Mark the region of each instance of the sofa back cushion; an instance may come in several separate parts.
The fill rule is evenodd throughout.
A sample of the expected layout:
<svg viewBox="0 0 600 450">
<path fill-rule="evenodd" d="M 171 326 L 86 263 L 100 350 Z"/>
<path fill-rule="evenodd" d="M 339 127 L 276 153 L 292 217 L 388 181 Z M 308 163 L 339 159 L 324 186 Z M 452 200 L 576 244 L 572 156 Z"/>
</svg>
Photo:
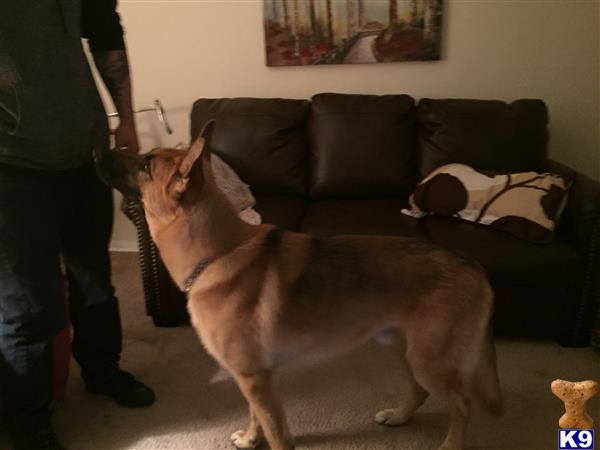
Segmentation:
<svg viewBox="0 0 600 450">
<path fill-rule="evenodd" d="M 212 151 L 220 156 L 256 194 L 280 194 L 305 195 L 307 191 L 307 148 L 305 126 L 309 110 L 309 102 L 305 100 L 241 98 L 224 99 L 200 99 L 194 103 L 191 116 L 191 135 L 193 140 L 208 120 L 215 119 L 216 123 L 212 143 Z"/>
<path fill-rule="evenodd" d="M 439 167 L 452 163 L 462 163 L 480 170 L 515 172 L 535 171 L 541 169 L 546 158 L 548 137 L 547 127 L 548 117 L 546 106 L 541 100 L 522 99 L 509 103 L 494 100 L 430 99 L 422 99 L 418 104 L 419 128 L 419 167 L 420 177 L 425 177 Z"/>
<path fill-rule="evenodd" d="M 308 129 L 310 148 L 310 195 L 314 198 L 371 197 L 408 197 L 414 186 L 416 163 L 416 116 L 414 99 L 406 95 L 389 95 L 383 96 L 367 95 L 319 94 L 313 97 Z"/>
</svg>

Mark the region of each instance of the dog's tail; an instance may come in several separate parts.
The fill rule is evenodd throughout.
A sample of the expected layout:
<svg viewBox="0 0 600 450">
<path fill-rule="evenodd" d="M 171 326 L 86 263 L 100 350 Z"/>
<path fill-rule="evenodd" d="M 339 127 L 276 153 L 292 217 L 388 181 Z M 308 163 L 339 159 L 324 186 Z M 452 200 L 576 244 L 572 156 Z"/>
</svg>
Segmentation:
<svg viewBox="0 0 600 450">
<path fill-rule="evenodd" d="M 473 374 L 472 387 L 474 397 L 482 406 L 486 410 L 495 416 L 501 416 L 504 412 L 504 401 L 500 386 L 497 369 L 495 348 L 490 327 L 486 336 L 477 366 Z"/>
</svg>

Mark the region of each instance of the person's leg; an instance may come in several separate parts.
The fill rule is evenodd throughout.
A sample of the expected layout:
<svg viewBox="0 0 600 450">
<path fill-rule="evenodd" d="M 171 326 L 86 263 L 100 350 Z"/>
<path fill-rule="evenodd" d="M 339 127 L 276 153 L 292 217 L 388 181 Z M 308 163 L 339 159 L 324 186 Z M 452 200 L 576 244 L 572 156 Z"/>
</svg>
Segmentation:
<svg viewBox="0 0 600 450">
<path fill-rule="evenodd" d="M 112 191 L 98 179 L 93 164 L 73 171 L 60 179 L 60 195 L 59 218 L 62 252 L 68 275 L 71 320 L 74 332 L 73 343 L 73 354 L 81 367 L 83 376 L 89 391 L 109 395 L 125 406 L 147 406 L 153 402 L 154 397 L 151 391 L 119 370 L 122 337 L 118 305 L 111 282 L 111 272 L 108 248 L 112 231 L 113 211 Z M 118 389 L 107 392 L 107 387 Z"/>
<path fill-rule="evenodd" d="M 5 423 L 18 448 L 28 448 L 21 441 L 41 434 L 50 435 L 50 406 L 52 399 L 53 354 L 52 343 L 54 337 L 64 325 L 64 289 L 60 273 L 58 236 L 56 222 L 55 201 L 50 181 L 41 173 L 9 166 L 0 166 L 0 394 L 3 402 Z"/>
<path fill-rule="evenodd" d="M 60 180 L 59 221 L 62 253 L 68 276 L 70 317 L 74 332 L 72 346 L 73 355 L 81 367 L 83 379 L 89 379 L 117 369 L 120 357 L 122 337 L 118 306 L 111 283 L 108 245 L 112 229 L 113 212 L 112 207 L 112 193 L 108 188 L 95 181 L 91 176 L 93 166 L 66 172 Z"/>
</svg>

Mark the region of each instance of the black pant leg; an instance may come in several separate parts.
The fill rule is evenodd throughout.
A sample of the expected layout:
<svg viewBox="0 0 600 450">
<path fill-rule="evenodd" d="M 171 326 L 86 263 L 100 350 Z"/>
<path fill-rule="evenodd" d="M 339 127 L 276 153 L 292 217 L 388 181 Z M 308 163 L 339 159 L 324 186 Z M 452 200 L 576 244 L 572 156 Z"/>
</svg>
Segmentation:
<svg viewBox="0 0 600 450">
<path fill-rule="evenodd" d="M 52 397 L 52 342 L 55 336 L 64 326 L 64 291 L 59 262 L 59 243 L 56 216 L 55 194 L 51 180 L 40 172 L 5 166 L 0 166 L 0 393 L 4 405 L 5 421 L 11 434 L 26 435 L 48 424 Z"/>
<path fill-rule="evenodd" d="M 70 311 L 74 334 L 72 349 L 74 356 L 82 368 L 82 376 L 88 381 L 104 377 L 117 368 L 120 357 L 122 342 L 121 326 L 118 305 L 111 282 L 110 258 L 108 248 L 112 231 L 113 213 L 112 191 L 98 179 L 94 165 L 90 165 L 73 172 L 61 182 L 60 229 L 62 250 L 69 281 Z"/>
</svg>

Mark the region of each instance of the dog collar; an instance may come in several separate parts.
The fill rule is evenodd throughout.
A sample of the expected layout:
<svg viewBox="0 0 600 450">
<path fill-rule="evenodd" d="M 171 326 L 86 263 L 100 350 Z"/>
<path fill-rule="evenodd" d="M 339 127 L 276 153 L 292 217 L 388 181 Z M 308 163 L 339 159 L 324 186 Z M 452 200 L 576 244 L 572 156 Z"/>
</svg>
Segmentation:
<svg viewBox="0 0 600 450">
<path fill-rule="evenodd" d="M 184 280 L 183 285 L 183 292 L 187 294 L 191 289 L 195 281 L 212 261 L 211 259 L 206 259 L 199 262 L 194 269 L 190 275 Z"/>
</svg>

